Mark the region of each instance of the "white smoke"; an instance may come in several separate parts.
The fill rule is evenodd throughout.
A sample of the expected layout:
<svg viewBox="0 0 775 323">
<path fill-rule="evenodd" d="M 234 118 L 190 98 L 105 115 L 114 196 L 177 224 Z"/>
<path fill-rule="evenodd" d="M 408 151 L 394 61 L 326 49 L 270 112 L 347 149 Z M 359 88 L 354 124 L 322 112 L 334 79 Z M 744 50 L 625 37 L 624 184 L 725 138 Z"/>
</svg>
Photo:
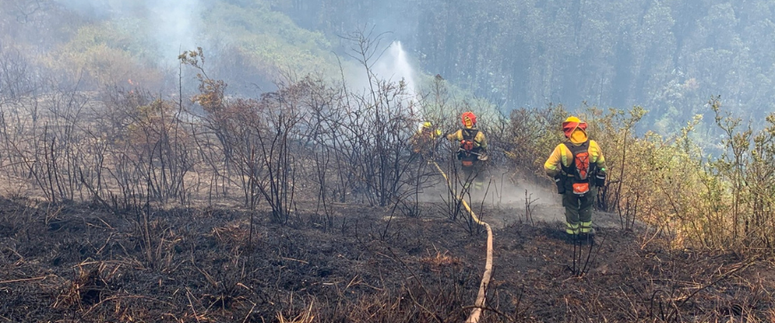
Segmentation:
<svg viewBox="0 0 775 323">
<path fill-rule="evenodd" d="M 197 45 L 195 40 L 199 33 L 197 27 L 201 18 L 201 8 L 199 0 L 161 0 L 155 1 L 147 0 L 146 3 L 149 9 L 157 19 L 153 19 L 155 26 L 155 30 L 159 32 L 154 35 L 160 52 L 165 61 L 170 58 L 176 61 L 179 53 L 183 50 L 189 50 L 194 49 Z"/>
<path fill-rule="evenodd" d="M 177 56 L 181 51 L 194 49 L 198 46 L 203 46 L 195 41 L 200 32 L 198 27 L 201 23 L 201 19 L 204 8 L 199 0 L 141 0 L 137 1 L 101 0 L 55 0 L 55 1 L 87 18 L 120 20 L 118 19 L 136 18 L 151 25 L 144 26 L 149 33 L 143 36 L 153 39 L 155 46 L 155 52 L 158 56 L 157 61 L 161 66 L 174 66 L 177 62 Z"/>
</svg>

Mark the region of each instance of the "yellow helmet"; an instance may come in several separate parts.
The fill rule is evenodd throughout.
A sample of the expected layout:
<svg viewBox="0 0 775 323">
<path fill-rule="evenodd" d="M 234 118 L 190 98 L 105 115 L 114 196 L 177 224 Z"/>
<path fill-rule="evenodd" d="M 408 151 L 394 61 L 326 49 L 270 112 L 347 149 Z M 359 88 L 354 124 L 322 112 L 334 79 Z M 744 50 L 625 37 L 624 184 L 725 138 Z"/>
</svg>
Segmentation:
<svg viewBox="0 0 775 323">
<path fill-rule="evenodd" d="M 574 116 L 570 116 L 566 119 L 565 119 L 564 123 L 574 122 L 577 123 L 581 123 L 581 120 L 578 118 Z"/>
<path fill-rule="evenodd" d="M 424 121 L 421 127 L 421 131 L 428 133 L 431 133 L 431 136 L 440 136 L 442 132 L 441 131 L 440 129 L 433 129 L 433 123 L 429 121 Z"/>
</svg>

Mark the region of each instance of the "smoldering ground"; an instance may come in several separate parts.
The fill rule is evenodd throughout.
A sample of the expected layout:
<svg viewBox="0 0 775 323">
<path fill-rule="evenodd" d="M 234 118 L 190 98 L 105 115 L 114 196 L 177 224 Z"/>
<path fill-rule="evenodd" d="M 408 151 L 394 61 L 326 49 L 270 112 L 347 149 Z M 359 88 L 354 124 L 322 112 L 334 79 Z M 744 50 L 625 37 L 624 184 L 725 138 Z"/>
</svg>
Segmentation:
<svg viewBox="0 0 775 323">
<path fill-rule="evenodd" d="M 449 177 L 456 192 L 464 191 L 464 197 L 474 210 L 478 208 L 498 209 L 506 216 L 501 219 L 504 223 L 523 221 L 538 221 L 547 222 L 564 221 L 564 213 L 561 202 L 561 197 L 553 191 L 553 187 L 549 187 L 544 184 L 532 182 L 528 180 L 513 178 L 511 171 L 499 169 L 488 170 L 484 178 L 483 190 L 477 191 L 463 190 L 465 180 L 452 172 Z M 424 203 L 434 203 L 445 202 L 450 199 L 450 188 L 440 173 L 434 167 L 429 167 L 428 180 L 418 188 L 417 201 Z"/>
<path fill-rule="evenodd" d="M 487 172 L 482 191 L 465 191 L 463 196 L 474 212 L 485 217 L 489 217 L 492 225 L 500 227 L 516 223 L 535 223 L 540 222 L 553 223 L 565 221 L 565 210 L 562 204 L 562 196 L 556 193 L 555 187 L 547 183 L 542 183 L 515 176 L 513 170 L 495 169 Z M 417 195 L 412 197 L 418 202 L 433 204 L 446 203 L 453 199 L 449 188 L 444 179 L 435 168 L 429 168 L 428 179 L 423 183 L 419 185 Z M 616 228 L 621 226 L 622 219 L 617 214 L 605 212 L 595 209 L 593 217 L 593 226 L 597 227 Z M 464 181 L 453 174 L 450 176 L 455 192 L 461 192 Z"/>
</svg>

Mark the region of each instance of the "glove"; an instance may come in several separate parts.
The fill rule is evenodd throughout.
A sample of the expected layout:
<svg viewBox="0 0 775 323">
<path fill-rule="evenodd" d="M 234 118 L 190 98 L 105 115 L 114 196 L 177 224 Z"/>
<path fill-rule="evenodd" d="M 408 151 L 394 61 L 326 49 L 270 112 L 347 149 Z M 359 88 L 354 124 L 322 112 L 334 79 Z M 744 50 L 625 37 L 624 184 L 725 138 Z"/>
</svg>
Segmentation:
<svg viewBox="0 0 775 323">
<path fill-rule="evenodd" d="M 603 187 L 605 184 L 606 175 L 607 174 L 598 172 L 595 177 L 595 186 L 599 187 Z"/>
<path fill-rule="evenodd" d="M 558 194 L 564 194 L 566 190 L 565 187 L 565 183 L 563 179 L 563 174 L 559 173 L 556 176 L 555 174 L 554 180 L 557 187 Z"/>
<path fill-rule="evenodd" d="M 486 161 L 490 158 L 489 157 L 485 151 L 481 151 L 478 155 L 477 159 L 481 161 Z"/>
</svg>

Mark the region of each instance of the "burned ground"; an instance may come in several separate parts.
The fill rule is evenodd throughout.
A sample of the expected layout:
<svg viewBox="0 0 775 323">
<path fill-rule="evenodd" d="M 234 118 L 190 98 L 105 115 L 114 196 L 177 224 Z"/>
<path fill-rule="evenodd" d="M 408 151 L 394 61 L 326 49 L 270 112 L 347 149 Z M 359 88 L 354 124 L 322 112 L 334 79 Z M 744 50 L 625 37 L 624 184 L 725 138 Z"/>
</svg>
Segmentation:
<svg viewBox="0 0 775 323">
<path fill-rule="evenodd" d="M 287 223 L 272 223 L 264 212 L 255 213 L 252 231 L 249 212 L 230 209 L 184 208 L 155 211 L 144 217 L 140 209 L 116 214 L 90 205 L 70 204 L 48 205 L 25 199 L 1 200 L 0 216 L 0 322 L 104 322 L 109 321 L 184 322 L 460 322 L 466 318 L 475 299 L 484 262 L 486 233 L 461 217 L 452 221 L 443 211 L 443 205 L 427 203 L 421 218 L 391 216 L 391 209 L 349 205 L 333 205 L 329 217 L 316 213 L 314 205 L 300 205 Z M 496 226 L 494 272 L 483 322 L 634 322 L 726 321 L 767 322 L 775 321 L 775 274 L 770 261 L 749 255 L 670 249 L 664 238 L 608 227 L 598 229 L 596 246 L 581 246 L 581 259 L 573 265 L 574 246 L 563 239 L 560 222 L 527 222 L 518 219 Z M 502 219 L 525 210 L 486 207 L 480 210 L 485 219 Z"/>
</svg>

